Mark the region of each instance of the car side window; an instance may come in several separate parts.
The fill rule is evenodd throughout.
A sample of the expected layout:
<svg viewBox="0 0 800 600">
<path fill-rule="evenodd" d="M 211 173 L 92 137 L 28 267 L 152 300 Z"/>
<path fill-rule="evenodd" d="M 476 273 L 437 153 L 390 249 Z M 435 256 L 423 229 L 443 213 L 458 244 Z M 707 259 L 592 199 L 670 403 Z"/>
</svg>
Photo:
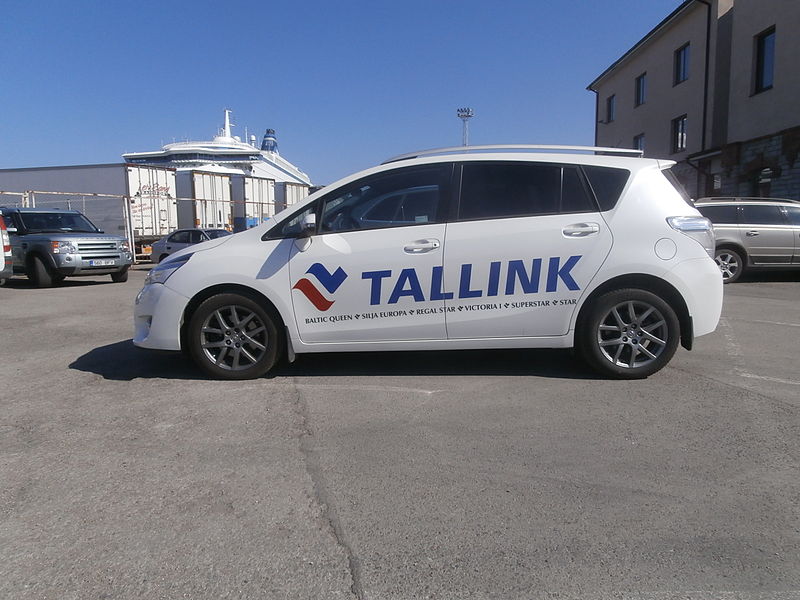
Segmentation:
<svg viewBox="0 0 800 600">
<path fill-rule="evenodd" d="M 800 207 L 796 207 L 792 206 L 793 207 L 786 207 L 787 215 L 790 223 L 794 225 L 800 225 Z"/>
<path fill-rule="evenodd" d="M 323 206 L 320 222 L 320 233 L 329 233 L 414 225 L 439 222 L 441 218 L 441 206 L 448 183 L 451 169 L 449 165 L 435 165 L 428 167 L 409 168 L 373 175 L 355 183 L 322 199 Z"/>
<path fill-rule="evenodd" d="M 192 230 L 194 231 L 189 232 L 189 242 L 193 244 L 199 243 L 207 239 L 201 231 L 197 230 Z"/>
<path fill-rule="evenodd" d="M 464 163 L 458 219 L 466 220 L 598 211 L 595 206 L 576 168 L 558 165 L 515 163 L 481 163 Z"/>
<path fill-rule="evenodd" d="M 720 225 L 724 224 L 733 225 L 737 224 L 737 207 L 732 205 L 726 206 L 697 206 L 698 211 L 716 225 Z"/>
<path fill-rule="evenodd" d="M 587 166 L 583 166 L 582 169 L 588 180 L 602 212 L 614 208 L 630 176 L 630 171 L 622 169 L 606 167 Z"/>
<path fill-rule="evenodd" d="M 171 235 L 167 242 L 174 243 L 189 243 L 189 231 L 178 231 Z"/>
<path fill-rule="evenodd" d="M 778 205 L 743 205 L 742 210 L 741 223 L 752 225 L 760 224 L 769 225 L 785 225 L 785 221 Z"/>
</svg>

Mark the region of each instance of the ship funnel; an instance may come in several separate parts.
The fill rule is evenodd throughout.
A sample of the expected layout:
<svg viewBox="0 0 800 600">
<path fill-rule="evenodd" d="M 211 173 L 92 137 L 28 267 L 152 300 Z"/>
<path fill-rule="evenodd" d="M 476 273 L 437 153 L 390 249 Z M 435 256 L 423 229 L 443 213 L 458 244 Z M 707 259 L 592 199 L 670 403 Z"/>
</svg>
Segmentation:
<svg viewBox="0 0 800 600">
<path fill-rule="evenodd" d="M 278 153 L 278 146 L 276 138 L 275 130 L 271 129 L 267 129 L 263 138 L 261 146 L 261 150 L 276 153 Z"/>
</svg>

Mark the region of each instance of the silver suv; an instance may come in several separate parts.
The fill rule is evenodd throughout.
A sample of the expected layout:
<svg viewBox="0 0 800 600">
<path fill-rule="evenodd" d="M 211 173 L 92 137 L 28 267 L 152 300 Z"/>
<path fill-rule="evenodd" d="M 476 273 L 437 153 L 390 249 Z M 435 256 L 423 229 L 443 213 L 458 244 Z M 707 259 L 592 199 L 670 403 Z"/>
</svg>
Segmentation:
<svg viewBox="0 0 800 600">
<path fill-rule="evenodd" d="M 5 208 L 0 208 L 0 216 L 4 220 L 9 237 L 13 263 L 13 273 L 25 273 L 36 287 L 48 287 L 60 283 L 68 276 L 95 275 L 109 274 L 114 282 L 125 282 L 128 277 L 128 270 L 132 263 L 132 256 L 128 241 L 123 237 L 106 234 L 97 228 L 80 212 L 73 210 L 34 208 Z"/>
<path fill-rule="evenodd" d="M 696 208 L 713 223 L 716 237 L 715 259 L 722 273 L 724 283 L 735 282 L 748 269 L 800 269 L 800 201 L 772 198 L 721 197 L 716 198 L 701 198 L 695 202 Z"/>
</svg>

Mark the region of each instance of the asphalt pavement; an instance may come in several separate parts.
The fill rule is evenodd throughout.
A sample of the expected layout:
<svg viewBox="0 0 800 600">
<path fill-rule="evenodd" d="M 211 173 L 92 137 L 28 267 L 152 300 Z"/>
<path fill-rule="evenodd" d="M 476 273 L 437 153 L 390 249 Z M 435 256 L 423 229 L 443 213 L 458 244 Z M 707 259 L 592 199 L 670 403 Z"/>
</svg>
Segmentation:
<svg viewBox="0 0 800 600">
<path fill-rule="evenodd" d="M 209 381 L 181 354 L 145 352 L 132 346 L 132 304 L 146 273 L 133 269 L 126 284 L 72 278 L 56 289 L 33 289 L 24 278 L 13 278 L 0 293 L 0 599 L 238 598 L 393 599 L 528 598 L 800 598 L 800 313 L 800 274 L 770 274 L 727 286 L 723 318 L 716 333 L 697 339 L 692 353 L 680 349 L 668 367 L 644 382 L 600 380 L 566 350 L 308 355 L 280 368 L 274 376 L 246 382 Z"/>
</svg>

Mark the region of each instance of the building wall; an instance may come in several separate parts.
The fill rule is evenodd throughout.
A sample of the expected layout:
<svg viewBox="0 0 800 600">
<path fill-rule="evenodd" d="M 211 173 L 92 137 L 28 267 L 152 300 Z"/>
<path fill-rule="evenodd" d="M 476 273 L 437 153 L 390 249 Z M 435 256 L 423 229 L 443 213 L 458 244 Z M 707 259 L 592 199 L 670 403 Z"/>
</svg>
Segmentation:
<svg viewBox="0 0 800 600">
<path fill-rule="evenodd" d="M 598 92 L 598 119 L 596 137 L 598 145 L 633 147 L 633 135 L 645 133 L 645 156 L 668 158 L 679 161 L 673 170 L 694 198 L 707 195 L 768 196 L 800 199 L 800 77 L 800 0 L 717 0 L 712 6 L 705 146 L 701 134 L 704 102 L 704 59 L 706 16 L 705 4 L 696 0 L 680 5 L 672 19 L 668 18 L 591 85 L 590 89 Z M 776 34 L 773 88 L 755 94 L 755 37 L 774 25 Z M 689 80 L 671 88 L 674 50 L 688 39 L 691 44 Z M 670 124 L 673 118 L 685 113 L 688 117 L 687 151 L 672 154 Z M 647 104 L 633 108 L 633 80 L 647 70 L 650 88 Z M 604 123 L 606 97 L 618 93 L 616 122 Z"/>
<path fill-rule="evenodd" d="M 733 44 L 731 50 L 730 106 L 727 142 L 739 142 L 759 137 L 767 133 L 775 133 L 800 125 L 800 20 L 800 0 L 736 0 L 733 24 Z M 775 29 L 775 51 L 774 84 L 771 89 L 755 94 L 755 37 L 773 25 Z"/>
<path fill-rule="evenodd" d="M 599 97 L 599 111 L 597 129 L 597 143 L 602 146 L 633 147 L 633 136 L 645 133 L 645 156 L 680 160 L 686 155 L 701 150 L 705 72 L 706 7 L 696 2 L 691 4 L 666 28 L 662 29 L 597 85 Z M 690 44 L 689 79 L 674 86 L 674 52 L 688 42 Z M 687 151 L 672 153 L 672 119 L 687 114 Z M 638 76 L 647 72 L 647 98 L 644 104 L 635 107 L 635 81 Z M 616 94 L 617 114 L 614 122 L 606 123 L 606 100 L 611 94 Z"/>
</svg>

